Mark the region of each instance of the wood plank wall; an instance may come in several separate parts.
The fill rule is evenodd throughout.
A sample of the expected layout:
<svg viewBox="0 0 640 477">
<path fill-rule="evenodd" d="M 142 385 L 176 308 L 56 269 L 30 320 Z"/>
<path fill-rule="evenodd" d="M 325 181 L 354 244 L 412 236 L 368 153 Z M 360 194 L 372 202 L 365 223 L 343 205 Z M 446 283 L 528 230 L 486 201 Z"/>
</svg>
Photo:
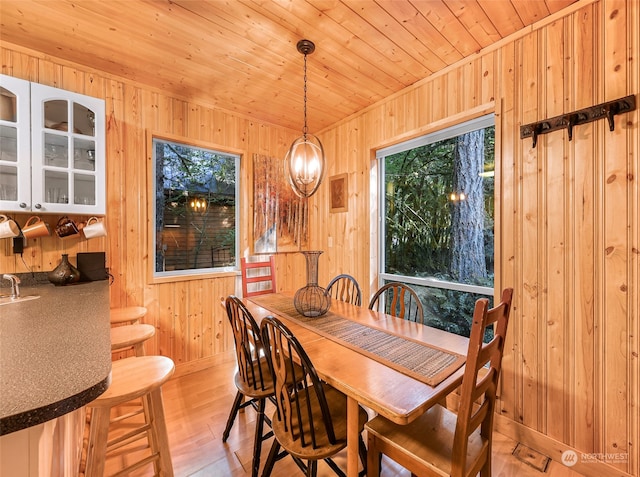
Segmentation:
<svg viewBox="0 0 640 477">
<path fill-rule="evenodd" d="M 640 2 L 619 0 L 583 0 L 564 11 L 319 133 L 329 159 L 329 175 L 348 173 L 349 188 L 348 212 L 329 213 L 326 185 L 310 200 L 311 247 L 326 251 L 320 258 L 320 284 L 342 271 L 355 275 L 367 297 L 377 285 L 375 149 L 489 112 L 496 112 L 497 189 L 496 194 L 496 290 L 513 285 L 515 297 L 504 364 L 497 425 L 502 431 L 558 460 L 566 449 L 578 452 L 578 464 L 573 468 L 588 476 L 640 475 L 640 368 L 638 361 L 640 326 L 640 140 L 638 111 L 616 117 L 616 130 L 610 133 L 604 120 L 576 128 L 571 143 L 562 130 L 540 137 L 537 148 L 519 137 L 519 125 L 640 92 Z M 201 106 L 6 44 L 2 47 L 2 73 L 106 98 L 108 115 L 108 239 L 74 243 L 51 238 L 27 249 L 26 260 L 36 270 L 53 269 L 61 253 L 105 249 L 116 280 L 112 288 L 112 305 L 143 304 L 150 308 L 150 320 L 159 330 L 149 351 L 167 354 L 186 370 L 228 358 L 230 343 L 217 299 L 235 290 L 236 276 L 151 284 L 148 280 L 148 235 L 146 131 L 156 131 L 207 141 L 243 152 L 242 250 L 248 254 L 252 207 L 250 156 L 255 153 L 282 157 L 295 133 Z M 304 283 L 304 262 L 299 254 L 278 254 L 277 261 L 279 288 L 295 289 Z M 0 270 L 26 271 L 4 244 L 0 250 Z M 584 460 L 593 454 L 601 463 Z"/>
<path fill-rule="evenodd" d="M 541 136 L 535 150 L 530 139 L 519 139 L 519 126 L 635 93 L 639 100 L 640 1 L 582 1 L 527 32 L 495 46 L 340 123 L 320 134 L 330 162 L 329 175 L 349 173 L 349 213 L 329 214 L 327 190 L 322 188 L 314 201 L 317 220 L 311 227 L 331 271 L 344 261 L 369 293 L 376 286 L 376 205 L 371 177 L 375 178 L 374 149 L 442 127 L 454 119 L 471 118 L 489 110 L 496 112 L 497 189 L 496 206 L 496 288 L 514 286 L 515 298 L 504 365 L 498 425 L 505 432 L 559 460 L 566 449 L 578 452 L 576 470 L 587 475 L 640 475 L 639 451 L 640 435 L 638 342 L 640 305 L 640 142 L 638 110 L 615 118 L 616 130 L 610 133 L 606 120 L 578 127 L 571 142 L 564 130 Z M 590 464 L 583 452 L 607 461 L 606 465 Z"/>
</svg>

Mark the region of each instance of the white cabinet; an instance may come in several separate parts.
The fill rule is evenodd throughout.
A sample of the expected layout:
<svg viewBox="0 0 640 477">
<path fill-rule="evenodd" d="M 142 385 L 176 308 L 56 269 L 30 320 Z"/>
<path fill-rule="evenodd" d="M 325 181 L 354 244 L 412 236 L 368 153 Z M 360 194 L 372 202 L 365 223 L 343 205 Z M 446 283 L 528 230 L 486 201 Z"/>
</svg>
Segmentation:
<svg viewBox="0 0 640 477">
<path fill-rule="evenodd" d="M 0 77 L 0 210 L 11 210 L 20 211 L 19 203 L 31 204 L 31 173 L 30 169 L 31 151 L 30 120 L 30 82 L 4 75 Z"/>
<path fill-rule="evenodd" d="M 103 100 L 35 83 L 30 83 L 1 75 L 3 102 L 5 97 L 10 98 L 17 114 L 3 113 L 0 122 L 3 133 L 2 157 L 0 157 L 0 209 L 19 212 L 64 213 L 95 215 L 104 215 L 106 208 L 105 169 L 105 117 Z M 9 152 L 5 161 L 5 134 L 13 133 L 12 127 L 20 138 L 26 133 L 28 138 L 25 146 L 18 138 L 15 157 L 11 155 L 11 149 L 8 142 Z M 23 83 L 27 84 L 28 92 L 25 97 Z"/>
</svg>

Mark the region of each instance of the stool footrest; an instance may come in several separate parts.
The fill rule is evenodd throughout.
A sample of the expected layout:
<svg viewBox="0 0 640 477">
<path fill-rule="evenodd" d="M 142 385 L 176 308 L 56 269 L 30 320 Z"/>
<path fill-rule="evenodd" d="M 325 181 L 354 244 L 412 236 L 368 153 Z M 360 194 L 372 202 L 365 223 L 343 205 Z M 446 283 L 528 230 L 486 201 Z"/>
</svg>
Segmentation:
<svg viewBox="0 0 640 477">
<path fill-rule="evenodd" d="M 118 416 L 110 420 L 110 424 L 120 423 L 121 422 L 127 419 L 134 417 L 143 413 L 145 411 L 141 408 L 135 411 L 132 411 L 126 414 Z"/>
<path fill-rule="evenodd" d="M 133 471 L 146 465 L 152 462 L 159 460 L 159 455 L 160 454 L 156 453 L 149 456 L 134 464 L 123 469 L 117 473 L 112 475 L 111 477 L 119 477 L 123 476 L 128 475 Z"/>
<path fill-rule="evenodd" d="M 146 424 L 142 426 L 111 440 L 107 444 L 107 452 L 112 451 L 136 441 L 148 436 L 142 433 L 147 433 L 151 428 L 151 424 Z"/>
</svg>

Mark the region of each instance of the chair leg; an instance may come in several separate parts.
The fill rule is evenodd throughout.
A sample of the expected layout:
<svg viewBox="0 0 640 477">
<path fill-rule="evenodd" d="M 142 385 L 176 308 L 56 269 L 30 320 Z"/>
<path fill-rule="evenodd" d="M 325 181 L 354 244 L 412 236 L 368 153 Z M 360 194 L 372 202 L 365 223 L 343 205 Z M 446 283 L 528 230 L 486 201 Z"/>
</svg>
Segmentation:
<svg viewBox="0 0 640 477">
<path fill-rule="evenodd" d="M 367 475 L 370 477 L 379 477 L 380 475 L 381 461 L 382 455 L 376 447 L 375 440 L 376 438 L 369 434 L 368 440 L 367 459 Z"/>
<path fill-rule="evenodd" d="M 307 464 L 307 471 L 306 476 L 309 477 L 317 477 L 317 461 L 315 460 L 309 460 Z"/>
<path fill-rule="evenodd" d="M 360 435 L 359 438 L 359 454 L 361 462 L 363 466 L 363 469 L 361 473 L 362 477 L 367 475 L 367 451 L 362 435 Z"/>
<path fill-rule="evenodd" d="M 338 477 L 346 477 L 345 473 L 338 466 L 333 459 L 329 458 L 324 459 L 324 460 L 335 473 Z"/>
<path fill-rule="evenodd" d="M 226 442 L 229 436 L 230 431 L 232 427 L 236 416 L 239 410 L 243 400 L 244 396 L 240 391 L 238 391 L 234 400 L 231 411 L 226 424 L 226 427 L 223 433 L 222 442 Z"/>
<path fill-rule="evenodd" d="M 256 421 L 256 427 L 254 439 L 254 448 L 252 468 L 252 477 L 258 477 L 259 468 L 262 443 L 263 439 L 263 435 L 265 403 L 265 399 L 258 399 L 258 405 Z"/>
<path fill-rule="evenodd" d="M 488 452 L 487 458 L 480 471 L 480 477 L 491 477 L 492 467 L 492 457 L 491 444 L 490 444 L 487 452 Z"/>
<path fill-rule="evenodd" d="M 268 456 L 265 465 L 263 469 L 262 477 L 270 477 L 274 465 L 278 457 L 280 446 L 279 442 L 274 437 L 274 440 Z"/>
</svg>

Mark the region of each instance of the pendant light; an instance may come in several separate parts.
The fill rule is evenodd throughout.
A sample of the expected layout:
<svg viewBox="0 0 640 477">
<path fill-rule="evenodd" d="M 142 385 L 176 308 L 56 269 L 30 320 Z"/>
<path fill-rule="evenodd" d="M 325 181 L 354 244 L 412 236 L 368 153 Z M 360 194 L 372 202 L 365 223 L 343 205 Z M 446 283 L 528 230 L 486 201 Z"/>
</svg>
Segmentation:
<svg viewBox="0 0 640 477">
<path fill-rule="evenodd" d="M 325 159 L 323 147 L 319 139 L 315 136 L 308 133 L 307 120 L 307 55 L 313 53 L 315 46 L 310 40 L 302 39 L 297 44 L 297 50 L 304 55 L 304 124 L 301 136 L 294 140 L 285 158 L 285 173 L 293 190 L 299 197 L 306 198 L 314 194 L 318 188 L 323 178 L 325 170 Z"/>
</svg>

